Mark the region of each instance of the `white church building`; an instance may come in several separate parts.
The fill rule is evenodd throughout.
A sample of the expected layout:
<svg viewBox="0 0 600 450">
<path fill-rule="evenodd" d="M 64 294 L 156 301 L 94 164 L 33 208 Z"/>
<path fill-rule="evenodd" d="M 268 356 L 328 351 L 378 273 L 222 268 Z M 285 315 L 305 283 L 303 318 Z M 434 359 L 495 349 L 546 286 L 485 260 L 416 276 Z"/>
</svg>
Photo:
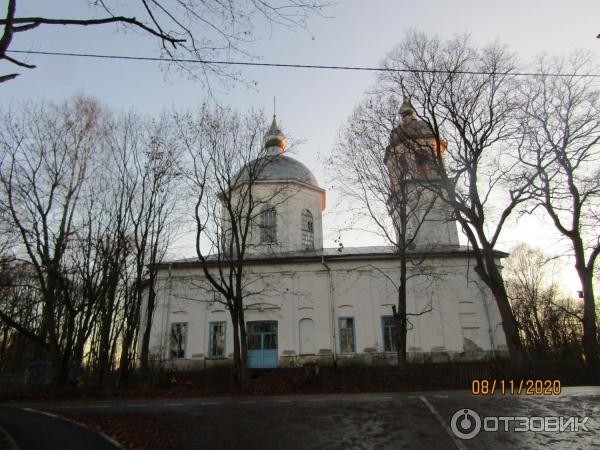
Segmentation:
<svg viewBox="0 0 600 450">
<path fill-rule="evenodd" d="M 378 364 L 394 364 L 396 357 L 393 341 L 392 306 L 397 304 L 397 290 L 394 283 L 399 277 L 399 262 L 394 247 L 357 247 L 323 248 L 322 213 L 325 207 L 325 192 L 306 166 L 285 154 L 285 139 L 274 120 L 264 141 L 270 160 L 259 175 L 259 189 L 292 188 L 294 193 L 263 212 L 260 232 L 253 234 L 245 268 L 259 278 L 264 288 L 248 299 L 245 314 L 248 336 L 249 367 L 254 368 L 290 367 L 313 361 L 323 364 L 344 364 L 356 362 Z M 409 279 L 407 305 L 408 313 L 422 313 L 411 317 L 407 338 L 408 361 L 439 362 L 480 360 L 506 353 L 506 344 L 499 313 L 492 294 L 474 270 L 475 260 L 469 249 L 459 245 L 457 222 L 447 220 L 445 206 L 437 202 L 418 233 L 411 256 L 422 261 L 419 271 L 425 269 L 436 276 L 417 276 Z M 166 360 L 182 369 L 202 369 L 231 363 L 233 351 L 233 329 L 228 310 L 205 290 L 193 288 L 205 282 L 201 263 L 195 258 L 160 263 L 156 284 L 156 305 L 151 333 L 150 350 L 153 357 Z M 419 138 L 430 138 L 426 125 L 417 118 L 409 104 L 404 104 L 402 112 L 401 133 L 392 134 L 386 158 L 394 158 L 398 151 L 407 151 L 398 135 L 409 133 Z M 498 251 L 498 258 L 507 256 Z"/>
</svg>

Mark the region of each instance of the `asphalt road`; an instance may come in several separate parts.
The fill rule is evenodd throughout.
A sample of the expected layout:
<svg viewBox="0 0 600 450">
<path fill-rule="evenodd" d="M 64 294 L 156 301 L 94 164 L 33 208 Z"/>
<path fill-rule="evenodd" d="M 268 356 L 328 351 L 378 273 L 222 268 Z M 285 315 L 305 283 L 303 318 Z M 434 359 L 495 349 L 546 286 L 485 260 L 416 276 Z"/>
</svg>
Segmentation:
<svg viewBox="0 0 600 450">
<path fill-rule="evenodd" d="M 600 387 L 565 388 L 556 396 L 538 396 L 512 395 L 476 396 L 464 391 L 374 394 L 342 394 L 338 395 L 217 398 L 129 400 L 51 404 L 31 404 L 21 406 L 40 411 L 83 417 L 93 420 L 109 419 L 118 422 L 135 424 L 141 433 L 150 432 L 157 436 L 155 448 L 210 449 L 352 449 L 529 449 L 550 448 L 555 449 L 600 448 Z M 578 417 L 577 421 L 564 421 L 565 431 L 542 430 L 541 425 L 555 426 L 559 419 L 535 419 L 523 422 L 495 417 L 533 417 Z M 469 411 L 467 422 L 463 421 L 465 408 L 474 411 L 480 418 L 480 432 L 470 439 L 459 439 L 452 430 L 452 418 L 457 411 L 462 411 L 455 422 L 463 436 L 477 429 L 473 414 Z M 44 435 L 52 424 L 30 423 L 29 430 L 44 428 Z M 8 415 L 0 413 L 0 425 L 11 431 L 5 423 Z M 585 426 L 578 431 L 570 431 L 573 425 L 583 422 Z M 15 421 L 24 411 L 13 409 Z M 21 445 L 22 432 L 12 436 Z M 495 424 L 500 431 L 484 431 L 485 427 L 493 429 Z M 537 431 L 517 431 L 528 426 Z M 169 438 L 161 443 L 161 435 Z M 30 415 L 22 420 L 34 420 Z M 87 446 L 79 448 L 102 448 Z M 510 431 L 504 431 L 505 424 Z"/>
<path fill-rule="evenodd" d="M 12 442 L 2 441 L 2 449 L 15 450 L 15 445 L 21 450 L 104 450 L 110 450 L 123 449 L 116 442 L 89 429 L 49 413 L 27 408 L 0 407 L 0 426 L 11 438 Z"/>
</svg>

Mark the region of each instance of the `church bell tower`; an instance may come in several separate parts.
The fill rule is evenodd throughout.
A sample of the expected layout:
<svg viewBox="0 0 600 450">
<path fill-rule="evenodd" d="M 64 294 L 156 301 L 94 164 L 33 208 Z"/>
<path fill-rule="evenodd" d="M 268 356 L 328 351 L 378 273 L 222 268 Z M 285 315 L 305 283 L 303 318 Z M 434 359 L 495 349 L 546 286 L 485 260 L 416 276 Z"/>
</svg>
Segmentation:
<svg viewBox="0 0 600 450">
<path fill-rule="evenodd" d="M 436 173 L 434 157 L 442 160 L 447 143 L 441 139 L 438 141 L 430 126 L 418 117 L 409 99 L 405 98 L 400 110 L 400 123 L 390 134 L 390 142 L 385 153 L 384 161 L 388 169 L 393 194 L 389 201 L 401 202 L 403 198 L 406 205 L 407 228 L 406 232 L 408 240 L 414 238 L 413 242 L 415 249 L 430 249 L 436 247 L 451 247 L 459 245 L 457 226 L 451 207 L 437 197 L 435 183 L 439 183 L 439 177 Z M 399 223 L 397 203 L 390 208 L 395 224 Z M 400 228 L 397 224 L 395 233 L 400 233 Z"/>
</svg>

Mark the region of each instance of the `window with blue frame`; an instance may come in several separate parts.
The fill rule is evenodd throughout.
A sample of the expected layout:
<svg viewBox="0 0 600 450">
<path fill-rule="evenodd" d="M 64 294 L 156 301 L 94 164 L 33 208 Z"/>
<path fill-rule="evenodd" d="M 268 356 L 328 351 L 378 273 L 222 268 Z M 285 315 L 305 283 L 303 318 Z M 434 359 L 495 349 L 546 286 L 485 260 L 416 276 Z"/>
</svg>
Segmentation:
<svg viewBox="0 0 600 450">
<path fill-rule="evenodd" d="M 187 339 L 187 331 L 188 323 L 171 323 L 170 344 L 170 359 L 180 359 L 185 358 L 186 345 Z"/>
<path fill-rule="evenodd" d="M 395 351 L 394 337 L 395 331 L 396 326 L 392 316 L 382 316 L 383 345 L 384 352 L 390 352 Z"/>
<path fill-rule="evenodd" d="M 208 353 L 209 357 L 214 357 L 216 358 L 225 356 L 225 338 L 226 322 L 209 322 L 209 349 Z"/>
<path fill-rule="evenodd" d="M 339 329 L 340 351 L 342 353 L 351 353 L 355 352 L 355 342 L 354 323 L 354 319 L 350 317 L 346 317 L 344 318 L 339 318 Z"/>
</svg>

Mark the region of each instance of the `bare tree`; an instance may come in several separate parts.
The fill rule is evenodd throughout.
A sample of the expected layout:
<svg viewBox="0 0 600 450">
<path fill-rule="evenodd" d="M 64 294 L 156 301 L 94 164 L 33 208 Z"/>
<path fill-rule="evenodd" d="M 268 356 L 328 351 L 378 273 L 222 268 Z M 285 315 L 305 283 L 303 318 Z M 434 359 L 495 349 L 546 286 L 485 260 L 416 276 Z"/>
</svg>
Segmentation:
<svg viewBox="0 0 600 450">
<path fill-rule="evenodd" d="M 54 384 L 63 384 L 66 380 L 74 346 L 76 321 L 80 311 L 77 300 L 78 288 L 70 276 L 65 258 L 73 240 L 81 191 L 89 171 L 89 162 L 93 150 L 97 150 L 106 130 L 103 110 L 91 99 L 77 97 L 60 105 L 26 105 L 16 113 L 4 111 L 3 122 L 8 125 L 0 132 L 0 145 L 5 156 L 0 174 L 1 202 L 10 215 L 11 224 L 18 232 L 20 239 L 19 246 L 33 268 L 42 299 L 41 327 L 34 331 L 29 324 L 16 322 L 10 315 L 0 310 L 0 317 L 7 323 L 36 342 L 41 352 L 47 352 L 55 369 Z"/>
<path fill-rule="evenodd" d="M 511 214 L 525 203 L 532 174 L 525 170 L 511 150 L 518 144 L 517 121 L 518 99 L 515 93 L 519 80 L 511 74 L 515 67 L 515 57 L 503 47 L 494 45 L 479 49 L 473 47 L 467 37 L 456 37 L 446 42 L 414 31 L 384 59 L 383 66 L 390 70 L 381 76 L 381 90 L 391 95 L 408 94 L 419 116 L 433 132 L 429 161 L 439 183 L 423 184 L 433 190 L 438 198 L 449 205 L 473 249 L 476 262 L 475 270 L 493 293 L 502 319 L 502 324 L 511 358 L 516 363 L 523 361 L 524 355 L 516 322 L 509 303 L 497 254 L 495 250 L 504 225 Z"/>
<path fill-rule="evenodd" d="M 424 136 L 421 132 L 415 134 L 415 121 L 412 108 L 407 101 L 400 105 L 399 98 L 378 94 L 371 96 L 356 108 L 342 130 L 339 141 L 327 164 L 333 168 L 333 181 L 352 209 L 353 216 L 351 228 L 366 231 L 370 228 L 394 247 L 399 263 L 398 279 L 389 280 L 397 289 L 397 305 L 393 306 L 394 334 L 394 343 L 397 353 L 400 373 L 406 371 L 407 359 L 407 333 L 410 326 L 410 317 L 423 314 L 431 310 L 431 305 L 425 305 L 420 311 L 408 312 L 407 307 L 407 286 L 410 278 L 432 276 L 429 270 L 423 267 L 424 255 L 430 248 L 417 240 L 419 233 L 435 206 L 435 198 L 417 179 L 430 177 L 426 166 L 418 157 L 430 155 L 422 149 Z M 420 248 L 415 251 L 418 242 Z"/>
<path fill-rule="evenodd" d="M 197 71 L 194 65 L 183 60 L 195 59 L 201 62 L 201 76 L 207 82 L 210 75 L 225 78 L 235 77 L 234 73 L 223 66 L 207 62 L 211 60 L 226 60 L 236 55 L 248 56 L 246 46 L 257 39 L 256 29 L 262 25 L 272 27 L 277 25 L 294 29 L 305 27 L 307 19 L 314 15 L 321 15 L 331 4 L 318 1 L 286 0 L 265 1 L 261 0 L 236 0 L 224 2 L 207 0 L 191 1 L 167 0 L 140 0 L 126 3 L 107 0 L 95 0 L 87 3 L 104 17 L 95 18 L 55 18 L 35 16 L 18 16 L 17 11 L 17 0 L 9 0 L 5 18 L 0 20 L 0 25 L 4 25 L 4 31 L 0 41 L 0 60 L 4 59 L 20 67 L 36 68 L 7 54 L 14 35 L 43 26 L 95 26 L 115 24 L 134 29 L 146 34 L 159 43 L 162 53 L 190 75 L 197 76 Z M 0 76 L 0 83 L 17 77 L 18 73 Z"/>
<path fill-rule="evenodd" d="M 522 163 L 534 169 L 537 174 L 534 184 L 537 204 L 543 207 L 557 230 L 568 240 L 572 250 L 575 266 L 583 290 L 583 343 L 589 375 L 593 377 L 598 375 L 598 349 L 596 311 L 593 281 L 595 263 L 600 252 L 600 236 L 598 224 L 600 219 L 600 144 L 600 91 L 592 80 L 580 75 L 593 72 L 595 66 L 589 54 L 577 52 L 566 58 L 549 59 L 541 57 L 536 68 L 540 75 L 530 79 L 524 90 L 525 103 L 522 122 L 526 138 L 521 155 Z M 552 73 L 568 73 L 574 76 L 553 76 Z"/>
<path fill-rule="evenodd" d="M 560 275 L 557 258 L 546 254 L 540 249 L 521 243 L 511 250 L 510 255 L 505 262 L 504 274 L 509 298 L 522 336 L 525 349 L 532 359 L 580 359 L 582 354 L 581 336 L 582 332 L 581 308 L 578 307 L 575 300 L 565 297 L 561 292 L 558 280 Z"/>
<path fill-rule="evenodd" d="M 128 218 L 129 198 L 123 172 L 118 164 L 117 152 L 109 144 L 118 132 L 120 121 L 111 116 L 112 132 L 108 137 L 105 151 L 94 156 L 96 160 L 91 174 L 83 189 L 80 213 L 80 225 L 76 233 L 76 241 L 73 247 L 72 263 L 74 275 L 82 287 L 82 295 L 87 306 L 85 318 L 92 326 L 81 326 L 75 349 L 76 360 L 80 361 L 84 360 L 84 349 L 87 345 L 90 354 L 87 360 L 88 369 L 95 371 L 96 382 L 100 385 L 105 383 L 112 364 L 110 339 L 120 327 L 117 319 L 124 297 L 120 295 L 122 278 L 121 274 L 127 270 L 128 258 L 131 250 L 126 236 L 130 225 Z"/>
<path fill-rule="evenodd" d="M 9 328 L 37 345 L 35 359 L 49 359 L 55 370 L 55 384 L 64 384 L 71 365 L 78 366 L 85 361 L 99 383 L 104 383 L 119 358 L 119 382 L 124 385 L 135 358 L 140 324 L 144 331 L 141 337 L 141 360 L 147 364 L 147 343 L 154 310 L 156 268 L 177 229 L 179 197 L 178 157 L 171 142 L 172 122 L 166 114 L 157 120 L 142 118 L 132 113 L 117 116 L 102 108 L 92 99 L 77 97 L 61 105 L 25 105 L 19 110 L 2 112 L 7 128 L 1 130 L 0 211 L 3 221 L 0 227 L 16 230 L 17 242 L 8 234 L 2 236 L 2 256 L 8 255 L 6 245 L 23 263 L 5 266 L 7 285 L 1 292 L 0 313 L 6 335 Z M 140 318 L 140 307 L 146 287 L 148 294 L 146 316 Z"/>
<path fill-rule="evenodd" d="M 178 141 L 188 154 L 189 160 L 183 169 L 190 184 L 195 206 L 194 213 L 196 232 L 196 251 L 205 279 L 204 291 L 214 291 L 214 300 L 224 304 L 228 310 L 233 324 L 234 340 L 234 366 L 237 383 L 245 383 L 248 377 L 248 363 L 245 309 L 249 298 L 269 289 L 263 277 L 257 276 L 248 265 L 247 260 L 255 256 L 257 251 L 262 254 L 277 253 L 277 207 L 293 194 L 294 189 L 281 184 L 261 181 L 261 173 L 281 157 L 279 153 L 285 146 L 285 141 L 274 120 L 263 146 L 262 140 L 264 119 L 262 114 L 252 113 L 241 116 L 229 110 L 204 106 L 195 117 L 190 114 L 178 116 L 177 120 L 180 135 Z"/>
<path fill-rule="evenodd" d="M 131 269 L 123 273 L 122 281 L 128 286 L 124 297 L 123 310 L 124 321 L 121 331 L 121 350 L 119 366 L 119 385 L 128 384 L 128 375 L 134 359 L 139 329 L 143 329 L 140 360 L 142 370 L 148 370 L 148 346 L 154 309 L 155 297 L 156 264 L 161 262 L 170 241 L 176 231 L 178 199 L 178 155 L 173 144 L 171 120 L 165 115 L 156 121 L 143 120 L 132 113 L 119 119 L 120 124 L 111 142 L 115 157 L 113 163 L 121 184 L 118 188 L 117 197 L 125 206 L 125 226 L 126 256 Z M 139 317 L 145 289 L 147 288 L 146 317 Z"/>
</svg>

